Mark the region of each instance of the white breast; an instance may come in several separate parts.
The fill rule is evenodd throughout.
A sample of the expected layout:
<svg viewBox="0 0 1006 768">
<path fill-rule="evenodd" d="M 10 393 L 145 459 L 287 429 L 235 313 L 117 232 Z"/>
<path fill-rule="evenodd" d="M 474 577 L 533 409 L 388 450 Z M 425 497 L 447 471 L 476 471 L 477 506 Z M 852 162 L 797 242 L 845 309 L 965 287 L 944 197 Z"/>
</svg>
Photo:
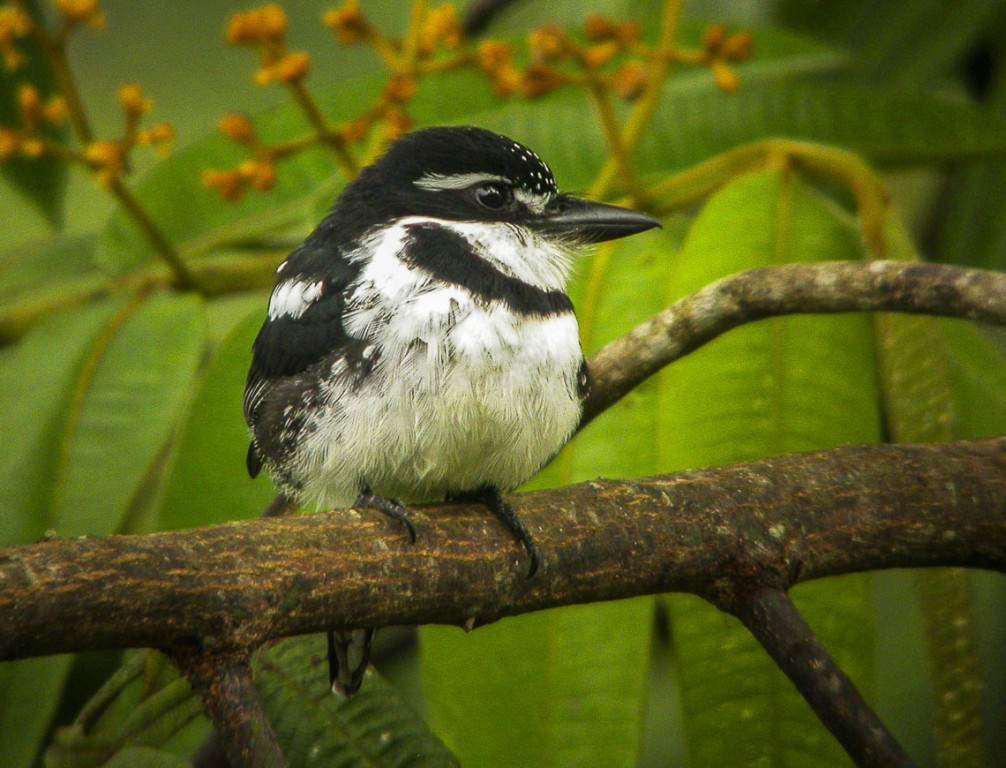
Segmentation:
<svg viewBox="0 0 1006 768">
<path fill-rule="evenodd" d="M 393 258 L 394 247 L 380 248 L 361 276 L 358 298 L 369 297 L 345 315 L 345 327 L 352 336 L 372 338 L 377 348 L 374 368 L 361 385 L 351 392 L 344 377 L 333 377 L 323 393 L 326 406 L 312 424 L 299 453 L 300 476 L 309 478 L 303 493 L 325 507 L 352 504 L 365 481 L 376 493 L 409 501 L 440 500 L 447 494 L 491 485 L 507 492 L 526 481 L 568 441 L 581 416 L 577 380 L 582 359 L 575 317 L 570 313 L 542 317 L 517 315 L 500 302 L 477 302 L 463 288 L 431 283 L 427 276 Z"/>
</svg>

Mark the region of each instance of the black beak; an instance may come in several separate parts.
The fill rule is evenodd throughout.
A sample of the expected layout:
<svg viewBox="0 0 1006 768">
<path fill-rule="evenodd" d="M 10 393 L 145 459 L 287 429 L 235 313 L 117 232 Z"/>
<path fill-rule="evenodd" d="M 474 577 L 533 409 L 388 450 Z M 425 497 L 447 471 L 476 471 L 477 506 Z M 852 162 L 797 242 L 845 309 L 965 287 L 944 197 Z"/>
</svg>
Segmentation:
<svg viewBox="0 0 1006 768">
<path fill-rule="evenodd" d="M 658 219 L 637 211 L 608 204 L 584 200 L 566 195 L 560 195 L 546 210 L 543 217 L 536 222 L 536 227 L 546 233 L 561 235 L 586 243 L 597 243 L 620 238 L 642 232 L 662 225 Z"/>
</svg>

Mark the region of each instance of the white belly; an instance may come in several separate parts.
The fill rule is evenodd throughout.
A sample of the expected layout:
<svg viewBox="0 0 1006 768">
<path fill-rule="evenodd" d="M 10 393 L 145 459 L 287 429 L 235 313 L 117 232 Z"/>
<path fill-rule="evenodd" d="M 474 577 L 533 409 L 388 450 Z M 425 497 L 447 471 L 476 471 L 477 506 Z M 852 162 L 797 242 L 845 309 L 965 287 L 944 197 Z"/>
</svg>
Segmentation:
<svg viewBox="0 0 1006 768">
<path fill-rule="evenodd" d="M 514 316 L 504 305 L 477 306 L 460 288 L 439 288 L 398 307 L 392 317 L 361 313 L 355 322 L 360 333 L 382 326 L 378 335 L 366 335 L 387 340 L 377 348 L 374 368 L 356 391 L 348 391 L 345 377 L 335 377 L 324 393 L 326 404 L 298 452 L 299 474 L 307 479 L 302 495 L 322 507 L 351 505 L 365 482 L 375 493 L 408 501 L 440 500 L 446 495 L 489 485 L 508 492 L 528 479 L 550 459 L 572 435 L 582 412 L 577 388 L 581 357 L 576 320 L 571 313 L 542 318 Z"/>
</svg>

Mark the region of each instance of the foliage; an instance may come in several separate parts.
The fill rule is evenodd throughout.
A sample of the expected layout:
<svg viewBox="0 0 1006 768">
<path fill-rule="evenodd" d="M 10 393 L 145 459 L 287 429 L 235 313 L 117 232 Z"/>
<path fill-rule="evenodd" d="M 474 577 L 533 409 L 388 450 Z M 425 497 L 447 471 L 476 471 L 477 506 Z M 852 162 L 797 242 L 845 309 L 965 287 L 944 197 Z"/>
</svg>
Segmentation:
<svg viewBox="0 0 1006 768">
<path fill-rule="evenodd" d="M 290 47 L 286 13 L 274 4 L 233 16 L 227 39 L 259 54 L 258 83 L 284 88 L 289 98 L 259 115 L 225 115 L 216 131 L 161 159 L 136 183 L 127 173 L 141 147 L 166 148 L 175 132 L 147 119 L 153 105 L 138 85 L 120 89 L 121 137 L 100 140 L 76 88 L 68 43 L 106 23 L 97 2 L 60 0 L 47 26 L 32 2 L 0 5 L 0 52 L 11 69 L 0 77 L 0 165 L 9 190 L 60 222 L 68 168 L 85 169 L 118 204 L 84 236 L 59 230 L 0 256 L 0 428 L 7 449 L 0 470 L 0 540 L 6 545 L 30 542 L 52 531 L 70 536 L 186 527 L 259 514 L 274 492 L 267 479 L 246 478 L 240 392 L 274 268 L 345 183 L 389 138 L 413 125 L 472 123 L 508 133 L 546 157 L 561 186 L 643 207 L 664 217 L 665 231 L 602 248 L 583 263 L 571 291 L 589 352 L 680 297 L 725 274 L 767 264 L 887 256 L 1006 268 L 1006 93 L 1003 3 L 982 0 L 969 15 L 942 0 L 785 3 L 758 28 L 729 29 L 680 15 L 680 2 L 637 0 L 513 5 L 483 37 L 468 41 L 450 5 L 346 2 L 323 18 L 338 40 L 331 81 L 312 81 L 313 58 Z M 419 655 L 386 664 L 413 707 L 375 676 L 357 702 L 340 708 L 314 690 L 323 678 L 306 640 L 283 645 L 259 659 L 259 684 L 293 764 L 309 764 L 324 749 L 346 764 L 401 765 L 417 750 L 434 763 L 581 765 L 846 765 L 847 758 L 743 628 L 694 598 L 672 596 L 553 611 L 501 622 L 466 636 L 452 628 L 422 628 Z M 957 321 L 851 316 L 778 318 L 734 331 L 646 383 L 577 436 L 532 485 L 557 485 L 601 475 L 631 477 L 850 443 L 1006 434 L 1006 338 Z M 981 573 L 851 576 L 802 586 L 794 596 L 814 628 L 920 764 L 991 765 L 1006 759 L 994 736 L 1006 726 L 1006 678 L 995 654 L 1006 636 L 1006 583 Z M 54 740 L 49 725 L 70 723 L 83 696 L 65 685 L 84 665 L 62 658 L 3 665 L 4 690 L 32 693 L 0 700 L 0 763 L 28 767 L 47 746 L 46 764 L 182 764 L 203 734 L 188 691 L 162 665 L 135 655 Z M 884 186 L 862 157 L 879 169 L 911 167 L 914 174 L 888 176 L 900 211 L 888 205 Z M 362 70 L 347 45 L 363 46 L 372 57 Z M 291 19 L 314 13 L 288 4 Z"/>
</svg>

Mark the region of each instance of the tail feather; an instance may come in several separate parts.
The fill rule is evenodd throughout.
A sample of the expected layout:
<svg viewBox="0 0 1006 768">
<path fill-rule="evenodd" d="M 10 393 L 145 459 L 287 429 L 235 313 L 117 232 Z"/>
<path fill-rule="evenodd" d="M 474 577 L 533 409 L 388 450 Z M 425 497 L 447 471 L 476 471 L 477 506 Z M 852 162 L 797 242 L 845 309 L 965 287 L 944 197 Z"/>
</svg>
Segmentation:
<svg viewBox="0 0 1006 768">
<path fill-rule="evenodd" d="M 343 631 L 331 631 L 327 633 L 330 683 L 334 692 L 347 699 L 356 694 L 360 687 L 369 662 L 372 641 L 376 631 L 373 627 Z"/>
</svg>

